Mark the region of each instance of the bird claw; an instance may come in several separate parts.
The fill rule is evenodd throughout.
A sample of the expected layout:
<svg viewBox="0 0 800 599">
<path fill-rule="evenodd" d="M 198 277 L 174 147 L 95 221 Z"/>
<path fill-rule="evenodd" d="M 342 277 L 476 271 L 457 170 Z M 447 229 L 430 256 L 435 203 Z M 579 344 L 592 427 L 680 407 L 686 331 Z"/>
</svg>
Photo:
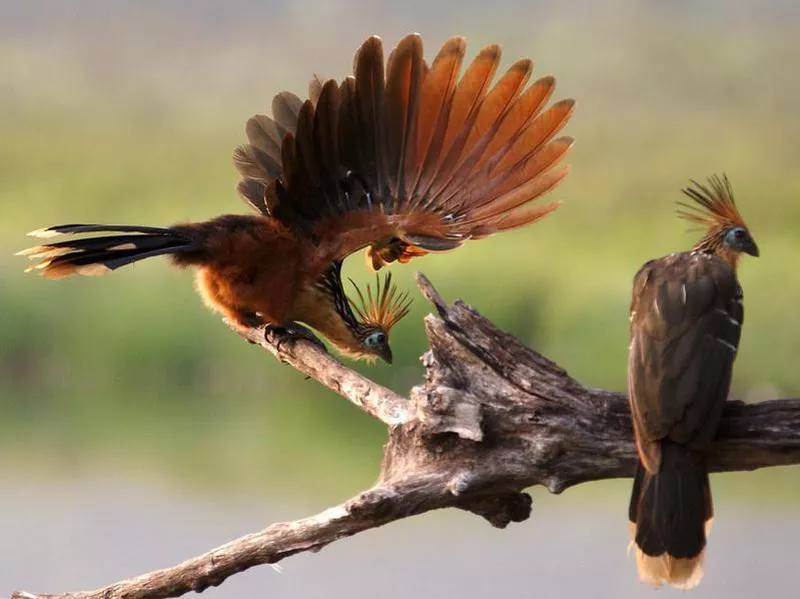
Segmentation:
<svg viewBox="0 0 800 599">
<path fill-rule="evenodd" d="M 294 322 L 287 326 L 278 326 L 268 324 L 265 328 L 265 337 L 268 342 L 274 343 L 278 352 L 281 352 L 283 344 L 287 343 L 292 344 L 298 341 L 303 340 L 311 342 L 323 351 L 327 352 L 326 346 L 311 330 L 304 326 Z"/>
</svg>

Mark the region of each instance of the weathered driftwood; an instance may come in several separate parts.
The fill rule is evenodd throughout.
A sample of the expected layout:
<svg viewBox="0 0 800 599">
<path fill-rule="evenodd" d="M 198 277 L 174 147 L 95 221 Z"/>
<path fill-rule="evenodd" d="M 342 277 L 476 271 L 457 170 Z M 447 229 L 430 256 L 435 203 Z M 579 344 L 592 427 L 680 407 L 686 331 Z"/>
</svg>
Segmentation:
<svg viewBox="0 0 800 599">
<path fill-rule="evenodd" d="M 570 377 L 565 370 L 496 327 L 460 301 L 448 307 L 421 274 L 417 283 L 439 313 L 425 318 L 430 347 L 424 358 L 426 381 L 412 389 L 407 400 L 356 373 L 308 341 L 279 344 L 257 328 L 244 336 L 338 393 L 389 426 L 389 438 L 377 484 L 347 502 L 306 519 L 275 524 L 177 565 L 88 592 L 47 595 L 16 592 L 14 598 L 147 599 L 173 597 L 219 584 L 231 575 L 259 564 L 272 564 L 301 551 L 315 551 L 334 541 L 392 521 L 439 508 L 454 507 L 476 513 L 498 528 L 530 517 L 531 498 L 522 489 L 539 483 L 555 493 L 586 481 L 632 475 L 636 460 L 627 401 L 623 393 L 587 388 Z M 713 470 L 749 470 L 762 467 L 800 463 L 800 400 L 773 400 L 750 406 L 733 400 L 728 406 L 710 459 Z"/>
</svg>

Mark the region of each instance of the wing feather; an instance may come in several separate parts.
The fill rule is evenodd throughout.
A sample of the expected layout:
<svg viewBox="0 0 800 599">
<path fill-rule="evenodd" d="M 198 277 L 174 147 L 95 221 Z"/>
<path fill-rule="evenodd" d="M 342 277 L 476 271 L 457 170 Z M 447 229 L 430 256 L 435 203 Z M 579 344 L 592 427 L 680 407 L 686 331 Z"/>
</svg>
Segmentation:
<svg viewBox="0 0 800 599">
<path fill-rule="evenodd" d="M 629 392 L 638 446 L 644 464 L 650 471 L 657 470 L 659 457 L 657 441 L 664 438 L 701 448 L 712 440 L 729 390 L 732 368 L 741 333 L 741 291 L 732 268 L 721 258 L 708 254 L 685 252 L 649 262 L 637 273 L 631 307 L 631 342 L 628 367 Z"/>
<path fill-rule="evenodd" d="M 452 172 L 459 162 L 473 126 L 477 118 L 482 100 L 495 73 L 501 57 L 501 51 L 499 45 L 490 45 L 483 48 L 469 66 L 457 85 L 450 108 L 447 127 L 444 137 L 440 160 L 435 169 L 423 184 L 421 191 L 427 198 L 422 202 L 422 206 L 431 206 L 430 198 L 436 197 L 444 186 L 450 181 Z"/>
<path fill-rule="evenodd" d="M 422 51 L 422 41 L 419 35 L 410 35 L 403 39 L 394 50 L 387 65 L 386 86 L 384 101 L 384 114 L 386 125 L 386 134 L 383 140 L 386 146 L 382 153 L 386 156 L 389 194 L 396 204 L 402 204 L 407 198 L 406 162 L 414 164 L 415 144 L 414 140 L 416 115 L 420 99 L 420 87 L 424 72 Z"/>
<path fill-rule="evenodd" d="M 510 67 L 506 73 L 491 90 L 481 103 L 475 122 L 468 134 L 468 138 L 463 150 L 463 157 L 448 179 L 437 192 L 432 191 L 431 203 L 435 203 L 447 211 L 458 209 L 463 202 L 458 193 L 465 183 L 473 178 L 474 174 L 480 170 L 484 163 L 490 156 L 487 149 L 501 128 L 505 119 L 514 107 L 514 103 L 532 73 L 532 63 L 528 60 L 520 60 Z"/>
<path fill-rule="evenodd" d="M 323 85 L 320 93 L 314 114 L 313 129 L 313 151 L 319 161 L 318 165 L 318 183 L 319 191 L 326 200 L 327 211 L 331 213 L 340 213 L 345 211 L 346 207 L 339 183 L 343 177 L 341 158 L 339 154 L 338 133 L 338 127 L 340 100 L 339 86 L 334 80 L 330 80 Z"/>
<path fill-rule="evenodd" d="M 557 170 L 550 170 L 563 159 L 572 147 L 574 140 L 570 137 L 564 137 L 553 141 L 540 151 L 530 154 L 525 161 L 516 165 L 505 179 L 498 177 L 494 185 L 486 187 L 483 191 L 484 200 L 474 203 L 469 212 L 468 220 L 465 219 L 465 224 L 476 224 L 505 212 L 512 210 L 552 189 L 555 184 L 566 176 L 569 170 L 566 166 Z"/>
<path fill-rule="evenodd" d="M 558 203 L 534 206 L 531 202 L 553 189 L 570 171 L 560 164 L 573 144 L 571 137 L 554 138 L 572 116 L 574 101 L 564 100 L 544 109 L 556 86 L 550 75 L 531 82 L 533 63 L 526 59 L 515 61 L 492 86 L 501 57 L 499 45 L 484 46 L 459 77 L 466 51 L 464 39 L 456 36 L 445 42 L 428 68 L 419 34 L 403 37 L 384 62 L 383 43 L 376 35 L 365 40 L 353 58 L 353 75 L 338 83 L 314 77 L 309 87 L 309 101 L 284 91 L 273 98 L 272 117 L 257 116 L 248 121 L 246 132 L 250 143 L 236 150 L 235 162 L 243 177 L 238 190 L 251 205 L 283 221 L 288 226 L 305 231 L 322 249 L 319 260 L 336 261 L 368 245 L 375 268 L 395 260 L 404 261 L 427 252 L 451 250 L 470 239 L 529 224 L 553 212 Z"/>
<path fill-rule="evenodd" d="M 382 42 L 379 37 L 374 36 L 365 41 L 356 56 L 354 95 L 354 109 L 356 125 L 356 139 L 358 158 L 351 170 L 359 174 L 366 182 L 373 194 L 386 195 L 386 186 L 385 182 L 387 160 L 383 153 L 384 145 L 382 141 L 385 134 L 385 124 L 383 120 L 382 110 L 385 85 Z"/>
<path fill-rule="evenodd" d="M 295 130 L 303 103 L 299 97 L 292 93 L 287 91 L 283 91 L 274 96 L 272 103 L 272 111 L 275 122 L 287 132 L 291 132 Z"/>
<path fill-rule="evenodd" d="M 410 209 L 416 207 L 431 179 L 435 168 L 438 164 L 447 130 L 448 116 L 458 80 L 458 75 L 465 55 L 466 45 L 464 38 L 454 37 L 447 41 L 441 48 L 424 80 L 420 93 L 416 136 L 417 146 L 415 154 L 416 162 L 408 161 L 408 170 L 416 173 L 407 177 L 414 180 L 411 189 L 412 202 L 408 205 Z"/>
</svg>

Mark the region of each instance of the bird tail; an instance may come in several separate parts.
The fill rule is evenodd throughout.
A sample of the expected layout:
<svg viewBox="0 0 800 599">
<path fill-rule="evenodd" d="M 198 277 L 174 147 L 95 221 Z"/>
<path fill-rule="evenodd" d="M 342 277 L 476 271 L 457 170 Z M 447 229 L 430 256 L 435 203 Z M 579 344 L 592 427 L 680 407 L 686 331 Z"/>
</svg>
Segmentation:
<svg viewBox="0 0 800 599">
<path fill-rule="evenodd" d="M 71 235 L 85 233 L 123 233 L 108 236 L 73 239 L 31 247 L 16 253 L 38 261 L 25 271 L 39 270 L 41 275 L 55 279 L 77 274 L 91 276 L 100 275 L 131 263 L 154 256 L 187 252 L 197 249 L 195 242 L 168 228 L 120 225 L 70 224 L 53 226 L 28 233 L 36 237 L 51 237 L 63 234 Z"/>
<path fill-rule="evenodd" d="M 639 462 L 635 476 L 629 512 L 630 523 L 640 580 L 656 587 L 666 583 L 677 588 L 688 589 L 697 585 L 702 577 L 706 542 L 713 518 L 713 509 L 707 469 L 702 456 L 684 446 L 663 440 L 661 450 L 661 465 L 658 473 L 651 474 Z"/>
</svg>

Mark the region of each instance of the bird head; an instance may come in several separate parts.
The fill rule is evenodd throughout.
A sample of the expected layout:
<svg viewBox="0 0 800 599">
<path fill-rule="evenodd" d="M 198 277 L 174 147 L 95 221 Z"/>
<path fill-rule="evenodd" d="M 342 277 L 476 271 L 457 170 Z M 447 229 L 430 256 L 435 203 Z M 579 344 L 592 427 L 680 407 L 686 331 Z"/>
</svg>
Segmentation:
<svg viewBox="0 0 800 599">
<path fill-rule="evenodd" d="M 696 203 L 692 204 L 680 202 L 679 217 L 701 225 L 705 230 L 703 237 L 695 244 L 693 250 L 717 254 L 735 268 L 739 256 L 743 253 L 758 257 L 759 250 L 748 228 L 736 207 L 730 182 L 726 175 L 721 176 L 713 175 L 708 180 L 708 186 L 691 180 L 691 185 L 681 191 Z"/>
<path fill-rule="evenodd" d="M 400 293 L 395 285 L 391 281 L 391 273 L 387 273 L 382 284 L 380 276 L 376 274 L 376 283 L 374 293 L 372 286 L 368 285 L 364 294 L 351 278 L 351 282 L 355 288 L 359 301 L 357 302 L 348 297 L 348 301 L 359 319 L 357 331 L 357 336 L 368 359 L 380 358 L 391 365 L 392 353 L 389 343 L 389 332 L 393 326 L 409 313 L 411 301 L 408 296 L 408 292 Z"/>
</svg>

